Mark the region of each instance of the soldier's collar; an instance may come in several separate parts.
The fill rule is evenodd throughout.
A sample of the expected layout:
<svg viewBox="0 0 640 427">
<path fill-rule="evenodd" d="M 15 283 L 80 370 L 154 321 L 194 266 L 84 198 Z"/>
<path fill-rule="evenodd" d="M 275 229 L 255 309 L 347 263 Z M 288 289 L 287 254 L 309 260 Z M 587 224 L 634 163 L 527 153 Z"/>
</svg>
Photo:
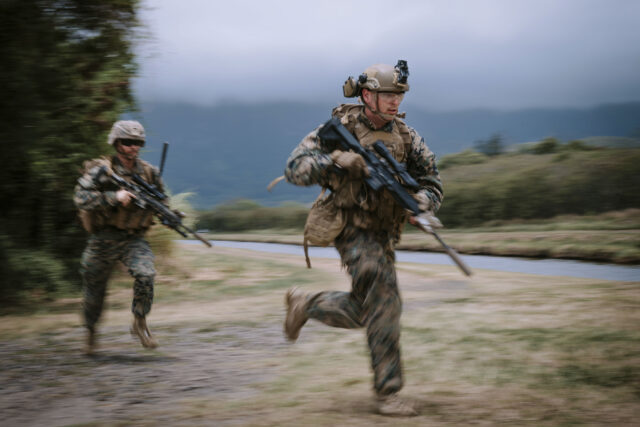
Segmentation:
<svg viewBox="0 0 640 427">
<path fill-rule="evenodd" d="M 143 171 L 141 163 L 139 157 L 135 162 L 133 170 L 127 169 L 121 162 L 117 155 L 114 155 L 112 159 L 112 167 L 117 174 L 122 175 L 131 175 L 135 173 L 141 176 L 143 175 Z"/>
<path fill-rule="evenodd" d="M 393 126 L 394 120 L 392 120 L 385 124 L 382 128 L 376 129 L 372 122 L 370 120 L 366 115 L 363 108 L 358 117 L 359 120 L 369 128 L 372 130 L 377 131 L 393 132 Z"/>
</svg>

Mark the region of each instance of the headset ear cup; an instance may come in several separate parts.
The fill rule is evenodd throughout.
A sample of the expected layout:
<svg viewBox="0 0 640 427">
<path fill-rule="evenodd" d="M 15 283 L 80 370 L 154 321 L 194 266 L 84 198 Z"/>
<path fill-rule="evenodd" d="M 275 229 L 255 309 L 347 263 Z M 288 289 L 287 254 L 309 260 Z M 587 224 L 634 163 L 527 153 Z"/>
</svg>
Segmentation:
<svg viewBox="0 0 640 427">
<path fill-rule="evenodd" d="M 359 89 L 358 84 L 354 79 L 354 78 L 350 76 L 345 82 L 343 86 L 343 93 L 344 97 L 350 98 L 358 96 Z"/>
</svg>

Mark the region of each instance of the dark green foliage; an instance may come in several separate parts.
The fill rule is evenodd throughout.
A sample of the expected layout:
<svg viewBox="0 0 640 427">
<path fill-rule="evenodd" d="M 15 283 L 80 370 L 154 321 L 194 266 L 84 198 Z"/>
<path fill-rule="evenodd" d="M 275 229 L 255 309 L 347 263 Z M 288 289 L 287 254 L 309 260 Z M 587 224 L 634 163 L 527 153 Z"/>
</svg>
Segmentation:
<svg viewBox="0 0 640 427">
<path fill-rule="evenodd" d="M 456 159 L 475 158 L 466 152 L 450 156 L 455 162 L 442 173 L 445 190 L 445 198 L 438 215 L 446 227 L 474 226 L 491 221 L 519 219 L 544 219 L 566 214 L 585 215 L 640 207 L 640 170 L 637 166 L 640 162 L 640 149 L 602 149 L 595 151 L 565 151 L 543 155 L 521 154 L 507 154 L 491 158 L 475 153 L 485 158 L 481 163 L 460 161 Z M 197 227 L 209 229 L 216 232 L 267 229 L 302 229 L 308 212 L 308 207 L 300 204 L 290 204 L 277 207 L 265 207 L 253 201 L 241 200 L 200 214 Z"/>
<path fill-rule="evenodd" d="M 282 229 L 288 228 L 303 229 L 309 208 L 301 204 L 293 203 L 286 203 L 278 207 L 265 207 L 249 200 L 240 200 L 219 206 L 212 210 L 198 215 L 197 229 L 208 229 L 214 232 L 240 231 L 277 228 Z"/>
<path fill-rule="evenodd" d="M 504 145 L 502 136 L 499 134 L 494 134 L 487 140 L 480 140 L 475 142 L 474 146 L 477 151 L 488 156 L 496 156 L 502 154 L 504 151 Z"/>
<path fill-rule="evenodd" d="M 570 141 L 564 146 L 562 148 L 567 151 L 584 151 L 596 149 L 593 147 L 587 145 L 581 140 L 573 140 L 571 141 Z"/>
<path fill-rule="evenodd" d="M 169 141 L 171 146 L 164 176 L 174 192 L 194 192 L 193 205 L 200 209 L 204 209 L 239 198 L 247 198 L 272 206 L 287 200 L 311 203 L 319 193 L 317 188 L 304 188 L 282 183 L 271 192 L 266 191 L 266 185 L 273 179 L 282 174 L 289 154 L 306 134 L 329 118 L 331 109 L 335 106 L 335 102 L 311 104 L 289 102 L 251 103 L 225 102 L 212 106 L 199 106 L 186 104 L 154 103 L 143 104 L 144 123 L 150 137 L 145 148 L 145 159 L 157 165 L 163 140 Z M 409 94 L 406 101 L 407 124 L 415 128 L 438 158 L 463 151 L 484 135 L 488 137 L 498 130 L 504 137 L 503 141 L 539 141 L 547 135 L 553 135 L 561 141 L 570 141 L 578 138 L 588 145 L 624 148 L 640 147 L 640 141 L 624 137 L 639 125 L 640 103 L 618 104 L 582 109 L 542 109 L 501 112 L 489 110 L 460 111 L 441 113 L 430 112 L 412 104 Z M 589 138 L 588 135 L 610 135 Z"/>
<path fill-rule="evenodd" d="M 560 146 L 560 142 L 555 138 L 549 137 L 544 139 L 532 147 L 531 152 L 534 154 L 547 154 L 556 152 Z"/>
<path fill-rule="evenodd" d="M 22 291 L 33 287 L 51 292 L 78 283 L 77 262 L 85 237 L 76 221 L 71 195 L 83 161 L 103 153 L 108 149 L 105 140 L 110 126 L 132 103 L 129 81 L 135 71 L 131 43 L 136 21 L 137 0 L 63 0 L 54 2 L 37 0 L 5 0 L 0 3 L 0 97 L 0 117 L 4 125 L 0 130 L 0 169 L 3 175 L 0 181 L 0 304 L 6 303 Z"/>
<path fill-rule="evenodd" d="M 569 156 L 539 155 L 506 155 L 484 164 L 453 168 L 442 174 L 445 187 L 445 199 L 438 215 L 446 226 L 453 227 L 477 225 L 492 220 L 546 218 L 562 214 L 586 214 L 640 207 L 640 170 L 637 166 L 640 161 L 640 149 L 622 150 L 604 150 L 575 152 Z"/>
<path fill-rule="evenodd" d="M 454 166 L 463 165 L 483 163 L 488 160 L 488 156 L 484 154 L 468 149 L 459 153 L 446 155 L 441 158 L 437 162 L 438 169 L 443 170 Z"/>
</svg>

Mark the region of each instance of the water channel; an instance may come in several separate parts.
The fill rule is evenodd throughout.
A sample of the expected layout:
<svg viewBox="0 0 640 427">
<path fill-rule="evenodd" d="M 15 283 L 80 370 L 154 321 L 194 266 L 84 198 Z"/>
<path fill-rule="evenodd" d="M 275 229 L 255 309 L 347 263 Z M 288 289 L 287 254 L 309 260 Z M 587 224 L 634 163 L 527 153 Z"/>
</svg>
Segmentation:
<svg viewBox="0 0 640 427">
<path fill-rule="evenodd" d="M 529 259 L 513 257 L 503 257 L 476 255 L 460 255 L 465 263 L 472 269 L 483 269 L 552 276 L 563 276 L 633 282 L 640 282 L 640 265 L 627 266 L 567 260 L 549 259 Z M 304 265 L 304 255 L 302 246 L 284 244 L 251 242 L 225 241 L 213 240 L 212 244 L 222 247 L 237 248 L 265 252 L 295 255 L 300 255 Z M 396 254 L 397 262 L 404 262 L 445 265 L 455 265 L 446 254 L 438 253 L 398 250 Z M 323 248 L 315 247 L 309 247 L 310 258 L 340 258 L 334 247 Z M 187 243 L 202 244 L 196 240 L 181 240 Z"/>
</svg>

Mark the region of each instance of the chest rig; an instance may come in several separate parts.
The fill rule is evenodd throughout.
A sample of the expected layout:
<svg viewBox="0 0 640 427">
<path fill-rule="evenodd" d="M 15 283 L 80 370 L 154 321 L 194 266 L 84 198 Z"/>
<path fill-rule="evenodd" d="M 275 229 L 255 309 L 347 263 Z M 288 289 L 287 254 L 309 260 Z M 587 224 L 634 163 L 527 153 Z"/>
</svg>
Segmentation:
<svg viewBox="0 0 640 427">
<path fill-rule="evenodd" d="M 336 206 L 347 211 L 348 220 L 354 225 L 361 228 L 389 231 L 398 236 L 400 227 L 407 217 L 404 209 L 397 205 L 390 193 L 385 189 L 375 192 L 368 188 L 363 179 L 351 180 L 347 177 L 334 177 L 331 184 L 334 194 L 334 202 Z M 374 129 L 364 121 L 363 105 L 344 104 L 333 110 L 333 116 L 340 118 L 341 122 L 356 138 L 364 148 L 368 149 L 377 141 L 382 141 L 388 150 L 397 161 L 402 163 L 406 162 L 411 146 L 411 136 L 408 126 L 397 117 L 383 129 Z"/>
<path fill-rule="evenodd" d="M 119 204 L 116 206 L 104 209 L 89 210 L 79 210 L 78 215 L 83 226 L 90 234 L 109 226 L 132 233 L 142 233 L 148 229 L 153 223 L 153 215 L 150 211 L 144 210 L 135 205 L 135 203 L 131 203 L 126 207 Z M 109 169 L 114 169 L 117 173 L 128 181 L 131 181 L 131 173 L 120 166 L 113 158 L 103 157 L 101 158 L 92 160 L 85 162 L 84 167 L 85 173 L 96 167 L 103 166 Z M 151 184 L 155 184 L 152 165 L 138 158 L 136 171 L 145 181 Z M 105 185 L 104 190 L 115 191 L 119 190 L 116 185 L 109 182 L 104 184 L 96 183 L 99 185 Z"/>
</svg>

